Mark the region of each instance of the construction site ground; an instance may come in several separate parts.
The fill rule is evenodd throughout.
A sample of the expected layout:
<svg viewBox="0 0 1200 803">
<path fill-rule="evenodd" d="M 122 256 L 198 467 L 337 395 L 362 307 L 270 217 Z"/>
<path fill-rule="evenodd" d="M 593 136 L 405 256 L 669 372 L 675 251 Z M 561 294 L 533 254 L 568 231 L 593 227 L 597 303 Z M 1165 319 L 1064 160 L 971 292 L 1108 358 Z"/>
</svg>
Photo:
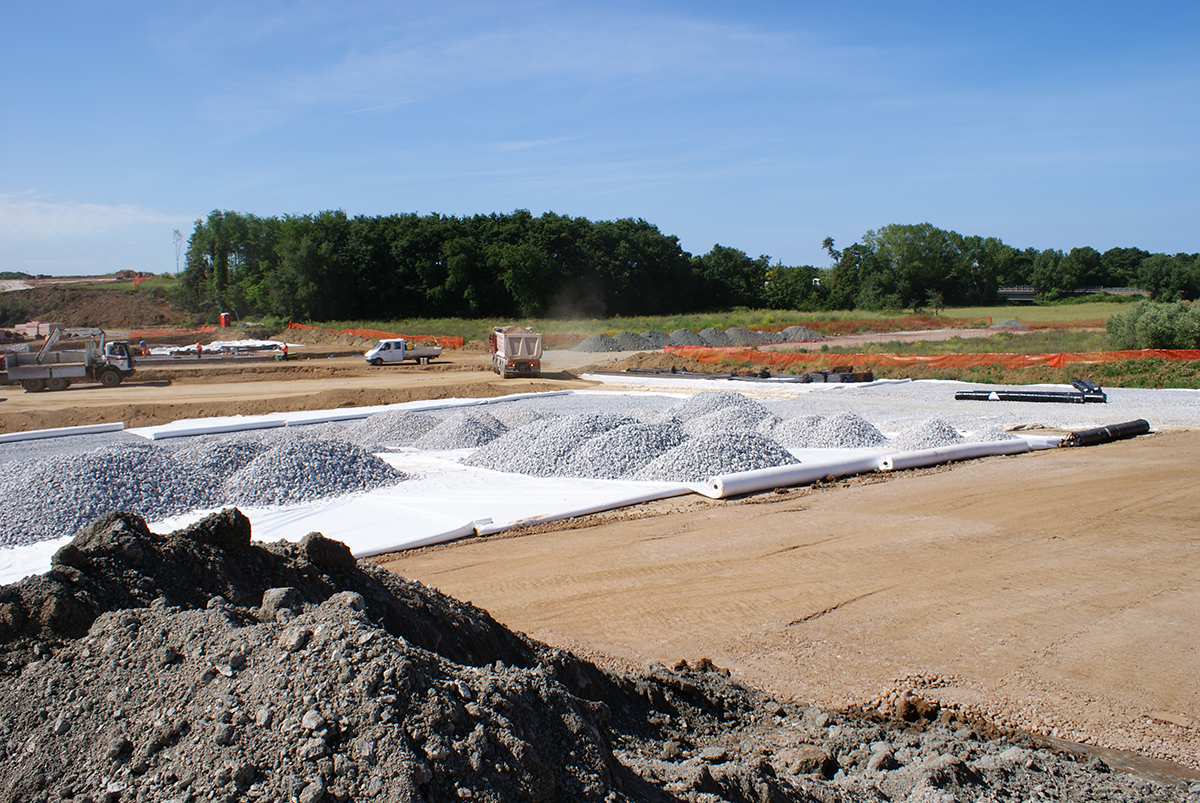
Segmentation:
<svg viewBox="0 0 1200 803">
<path fill-rule="evenodd" d="M 1000 721 L 1072 740 L 1089 741 L 1200 768 L 1200 555 L 1199 432 L 1169 431 L 1097 447 L 996 458 L 720 501 L 684 497 L 499 536 L 386 556 L 383 565 L 485 608 L 503 623 L 546 642 L 620 665 L 710 658 L 747 682 L 788 696 L 834 706 L 866 704 L 899 689 L 963 706 Z M 137 376 L 116 389 L 80 386 L 57 393 L 28 394 L 13 386 L 0 388 L 0 431 L 120 421 L 134 427 L 194 417 L 372 405 L 411 400 L 592 387 L 570 372 L 613 355 L 550 354 L 543 378 L 502 381 L 488 370 L 485 354 L 456 352 L 429 366 L 368 367 L 359 356 L 323 344 L 296 349 L 293 361 L 178 359 L 141 367 Z"/>
</svg>

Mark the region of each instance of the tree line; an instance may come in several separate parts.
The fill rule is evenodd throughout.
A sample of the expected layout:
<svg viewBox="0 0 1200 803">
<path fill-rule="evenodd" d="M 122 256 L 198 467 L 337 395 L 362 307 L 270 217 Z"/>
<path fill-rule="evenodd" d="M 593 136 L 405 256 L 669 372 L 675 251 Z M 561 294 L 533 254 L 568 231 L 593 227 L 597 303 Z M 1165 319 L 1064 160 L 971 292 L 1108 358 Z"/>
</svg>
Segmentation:
<svg viewBox="0 0 1200 803">
<path fill-rule="evenodd" d="M 769 256 L 752 257 L 742 250 L 718 244 L 700 257 L 683 251 L 677 239 L 642 219 L 601 220 L 519 211 L 467 217 L 407 214 L 350 217 L 340 210 L 276 218 L 219 210 L 194 225 L 175 301 L 196 313 L 234 312 L 239 318 L 267 316 L 297 320 L 383 320 L 422 317 L 580 317 L 661 315 L 743 308 L 798 309 L 896 309 L 994 303 L 1002 284 L 1035 284 L 1048 300 L 1069 293 L 1078 285 L 1138 285 L 1167 300 L 1200 296 L 1200 255 L 1150 254 L 1139 249 L 1019 251 L 994 238 L 964 236 L 928 225 L 889 225 L 840 250 L 826 238 L 831 267 L 771 265 Z"/>
</svg>

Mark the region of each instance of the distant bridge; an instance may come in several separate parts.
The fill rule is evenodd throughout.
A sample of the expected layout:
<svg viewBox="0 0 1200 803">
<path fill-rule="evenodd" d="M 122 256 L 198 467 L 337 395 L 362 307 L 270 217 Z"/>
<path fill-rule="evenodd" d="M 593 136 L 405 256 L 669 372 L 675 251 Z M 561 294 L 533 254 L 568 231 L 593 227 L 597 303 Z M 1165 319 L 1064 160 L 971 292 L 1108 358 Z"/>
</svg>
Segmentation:
<svg viewBox="0 0 1200 803">
<path fill-rule="evenodd" d="M 1033 303 L 1037 295 L 1037 289 L 1030 285 L 998 287 L 997 295 L 1003 300 L 1009 303 Z M 1111 287 L 1089 286 L 1087 287 L 1078 287 L 1071 291 L 1070 295 L 1093 295 L 1103 292 L 1108 294 L 1129 296 L 1133 295 L 1150 296 L 1149 292 L 1136 287 Z"/>
</svg>

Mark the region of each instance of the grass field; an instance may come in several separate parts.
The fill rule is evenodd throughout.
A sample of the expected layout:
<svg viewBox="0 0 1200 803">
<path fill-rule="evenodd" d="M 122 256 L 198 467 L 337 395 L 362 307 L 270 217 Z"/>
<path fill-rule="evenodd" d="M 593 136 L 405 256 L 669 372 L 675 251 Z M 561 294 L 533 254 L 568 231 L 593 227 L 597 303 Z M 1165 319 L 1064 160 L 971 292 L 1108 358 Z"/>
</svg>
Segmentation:
<svg viewBox="0 0 1200 803">
<path fill-rule="evenodd" d="M 595 333 L 613 334 L 623 330 L 638 332 L 653 330 L 667 332 L 681 328 L 694 329 L 740 327 L 778 331 L 790 325 L 802 325 L 829 334 L 945 328 L 980 328 L 1009 319 L 1017 319 L 1034 328 L 1102 327 L 1109 316 L 1124 309 L 1124 304 L 1102 302 L 1056 306 L 1021 306 L 954 308 L 944 310 L 941 315 L 899 316 L 895 314 L 860 311 L 806 312 L 771 310 L 749 310 L 707 314 L 562 320 L 536 318 L 519 320 L 505 319 L 417 319 L 338 321 L 321 323 L 325 327 L 371 329 L 417 335 L 442 335 L 461 336 L 468 340 L 485 338 L 494 326 L 515 324 L 534 328 L 559 343 L 577 342 Z"/>
</svg>

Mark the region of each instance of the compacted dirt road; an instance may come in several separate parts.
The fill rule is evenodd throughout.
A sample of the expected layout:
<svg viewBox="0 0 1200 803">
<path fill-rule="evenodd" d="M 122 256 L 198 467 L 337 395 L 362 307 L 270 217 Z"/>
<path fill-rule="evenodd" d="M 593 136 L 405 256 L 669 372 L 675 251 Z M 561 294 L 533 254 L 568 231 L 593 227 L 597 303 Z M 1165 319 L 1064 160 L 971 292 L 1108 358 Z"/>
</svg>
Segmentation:
<svg viewBox="0 0 1200 803">
<path fill-rule="evenodd" d="M 884 704 L 902 691 L 968 709 L 1004 724 L 1200 766 L 1200 526 L 1199 432 L 1164 432 L 1105 446 L 1001 458 L 717 502 L 696 498 L 674 499 L 519 533 L 382 557 L 384 566 L 486 608 L 501 622 L 536 638 L 621 665 L 710 658 L 746 682 L 799 699 L 835 706 Z M 80 387 L 59 393 L 25 394 L 18 388 L 3 388 L 1 431 L 123 420 L 130 427 L 198 416 L 322 408 L 589 386 L 565 373 L 502 382 L 487 370 L 482 355 L 456 354 L 438 365 L 372 369 L 358 357 L 225 365 L 180 363 L 113 390 Z"/>
</svg>

